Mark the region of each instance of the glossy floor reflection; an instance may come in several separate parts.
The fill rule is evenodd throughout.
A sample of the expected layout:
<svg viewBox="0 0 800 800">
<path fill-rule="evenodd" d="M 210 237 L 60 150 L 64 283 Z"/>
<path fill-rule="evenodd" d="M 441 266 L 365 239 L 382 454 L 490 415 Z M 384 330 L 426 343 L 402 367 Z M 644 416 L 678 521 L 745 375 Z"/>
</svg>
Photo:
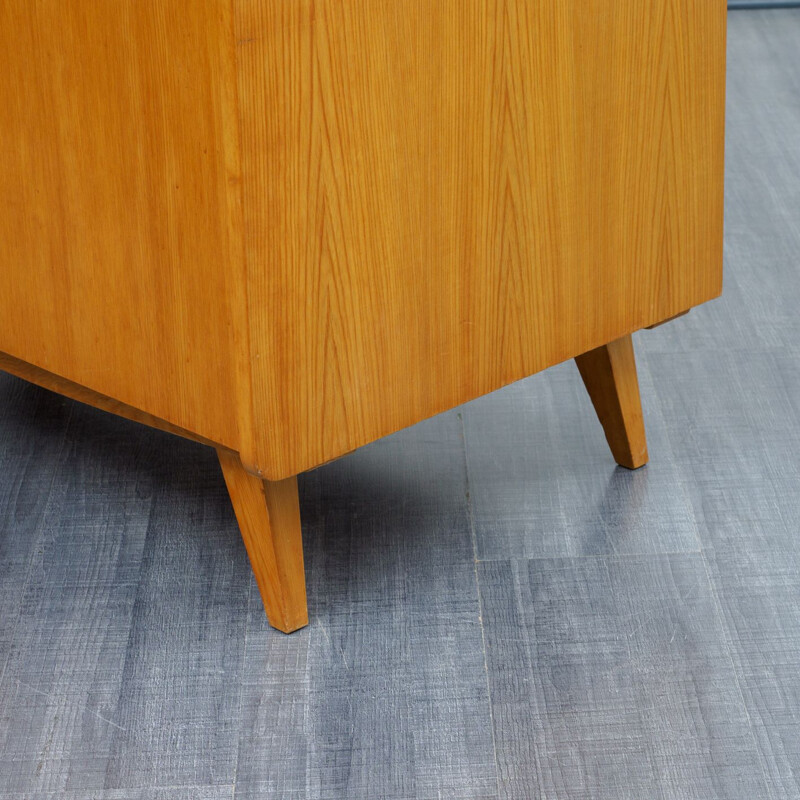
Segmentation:
<svg viewBox="0 0 800 800">
<path fill-rule="evenodd" d="M 481 798 L 660 798 L 670 800 L 800 797 L 800 145 L 800 11 L 742 12 L 730 15 L 725 295 L 687 317 L 636 337 L 651 464 L 635 474 L 616 468 L 572 362 L 410 429 L 300 478 L 311 625 L 287 638 L 268 629 L 213 452 L 87 408 L 8 377 L 0 376 L 0 799 L 201 800 L 276 798 L 423 800 Z"/>
</svg>

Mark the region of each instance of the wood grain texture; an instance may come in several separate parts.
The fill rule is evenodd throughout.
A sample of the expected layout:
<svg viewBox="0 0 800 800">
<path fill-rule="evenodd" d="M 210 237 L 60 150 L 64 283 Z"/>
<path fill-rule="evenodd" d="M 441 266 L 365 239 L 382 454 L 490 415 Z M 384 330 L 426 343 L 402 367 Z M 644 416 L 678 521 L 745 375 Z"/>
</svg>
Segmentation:
<svg viewBox="0 0 800 800">
<path fill-rule="evenodd" d="M 215 446 L 218 444 L 187 430 L 179 427 L 145 412 L 92 390 L 4 353 L 0 353 L 0 369 L 34 384 L 78 401 L 136 422 L 204 444 Z"/>
<path fill-rule="evenodd" d="M 608 444 L 617 463 L 630 469 L 636 469 L 646 464 L 648 459 L 646 438 L 632 338 L 626 336 L 576 357 L 575 361 L 604 431 Z"/>
<path fill-rule="evenodd" d="M 671 316 L 718 294 L 721 283 L 725 3 L 682 0 L 534 3 L 494 0 L 463 4 L 256 0 L 236 0 L 236 24 L 251 344 L 258 467 L 271 479 L 293 474 L 437 412 Z"/>
<path fill-rule="evenodd" d="M 118 401 L 228 447 L 248 449 L 240 433 L 248 431 L 249 371 L 238 353 L 246 354 L 247 323 L 242 250 L 239 159 L 231 3 L 223 0 L 194 5 L 172 0 L 126 0 L 102 4 L 71 0 L 9 0 L 0 6 L 0 105 L 5 111 L 0 137 L 0 350 Z"/>
<path fill-rule="evenodd" d="M 291 637 L 274 635 L 264 620 L 214 454 L 101 413 L 75 426 L 66 419 L 86 410 L 0 373 L 0 628 L 13 633 L 5 652 L 13 663 L 1 685 L 0 739 L 13 745 L 0 765 L 1 800 L 230 800 L 234 779 L 237 800 L 277 797 L 293 800 L 417 800 L 495 798 L 494 729 L 501 794 L 515 800 L 539 797 L 624 799 L 626 785 L 640 798 L 796 798 L 800 796 L 800 506 L 800 271 L 800 170 L 797 42 L 800 36 L 800 11 L 731 14 L 725 295 L 678 322 L 637 338 L 637 362 L 653 460 L 645 471 L 615 469 L 576 370 L 570 362 L 463 408 L 478 559 L 538 557 L 530 563 L 478 563 L 482 611 L 466 563 L 473 560 L 456 414 L 442 415 L 299 478 L 312 625 Z M 128 636 L 128 606 L 119 602 L 118 570 L 96 562 L 93 585 L 72 579 L 88 547 L 95 562 L 116 561 L 119 524 L 150 526 L 140 557 L 125 558 L 122 576 L 140 584 L 134 604 L 135 635 Z M 88 760 L 103 758 L 102 722 L 95 711 L 127 729 L 113 745 L 117 767 L 98 789 L 80 788 Z M 109 700 L 120 680 L 114 650 L 128 642 L 120 715 Z M 64 435 L 74 452 L 76 439 L 92 453 L 58 460 Z M 489 714 L 481 628 L 487 637 L 493 718 Z M 160 789 L 166 774 L 207 784 Z M 8 628 L 24 597 L 24 624 Z M 697 559 L 705 560 L 711 588 L 704 587 Z M 241 624 L 247 588 L 250 596 L 247 630 Z M 104 644 L 88 627 L 105 625 Z M 688 525 L 696 517 L 702 550 Z M 513 542 L 499 523 L 513 524 Z"/>
<path fill-rule="evenodd" d="M 450 3 L 321 0 L 220 0 L 190 9 L 177 0 L 90 5 L 78 0 L 9 1 L 0 10 L 0 47 L 7 56 L 0 82 L 0 105 L 9 110 L 0 150 L 0 303 L 0 351 L 239 454 L 248 470 L 272 480 L 283 479 L 424 418 L 702 302 L 720 290 L 725 19 L 724 2 L 567 0 L 543 6 L 512 0 L 486 0 L 456 8 Z"/>
<path fill-rule="evenodd" d="M 220 464 L 270 624 L 287 634 L 308 624 L 308 619 L 299 504 L 296 477 L 277 482 L 265 481 L 247 472 L 236 453 L 220 449 L 218 453 Z"/>
</svg>

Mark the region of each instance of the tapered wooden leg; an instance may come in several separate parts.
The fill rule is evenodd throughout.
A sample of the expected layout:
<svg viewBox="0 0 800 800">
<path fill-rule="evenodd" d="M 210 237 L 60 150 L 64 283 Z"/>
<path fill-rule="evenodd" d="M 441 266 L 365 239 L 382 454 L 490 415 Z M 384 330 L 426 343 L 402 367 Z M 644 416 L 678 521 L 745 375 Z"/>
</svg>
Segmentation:
<svg viewBox="0 0 800 800">
<path fill-rule="evenodd" d="M 636 469 L 646 464 L 648 459 L 646 440 L 632 339 L 629 335 L 579 356 L 575 360 L 603 428 L 612 453 L 617 463 L 630 469 Z"/>
<path fill-rule="evenodd" d="M 307 607 L 300 518 L 296 477 L 274 482 L 262 480 L 246 471 L 236 453 L 219 448 L 218 456 L 240 529 L 259 588 L 269 623 L 286 634 L 308 625 Z"/>
</svg>

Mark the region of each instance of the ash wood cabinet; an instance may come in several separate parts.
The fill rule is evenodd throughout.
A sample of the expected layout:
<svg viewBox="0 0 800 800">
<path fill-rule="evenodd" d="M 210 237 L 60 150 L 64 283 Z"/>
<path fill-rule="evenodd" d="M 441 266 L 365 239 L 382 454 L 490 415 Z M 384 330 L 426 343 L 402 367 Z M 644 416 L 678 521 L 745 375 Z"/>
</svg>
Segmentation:
<svg viewBox="0 0 800 800">
<path fill-rule="evenodd" d="M 83 401 L 215 446 L 271 623 L 286 632 L 307 623 L 296 475 L 377 438 L 574 356 L 619 462 L 634 469 L 647 459 L 630 334 L 715 297 L 721 290 L 725 26 L 725 0 L 402 0 L 107 0 L 3 0 L 0 17 L 0 368 Z"/>
</svg>

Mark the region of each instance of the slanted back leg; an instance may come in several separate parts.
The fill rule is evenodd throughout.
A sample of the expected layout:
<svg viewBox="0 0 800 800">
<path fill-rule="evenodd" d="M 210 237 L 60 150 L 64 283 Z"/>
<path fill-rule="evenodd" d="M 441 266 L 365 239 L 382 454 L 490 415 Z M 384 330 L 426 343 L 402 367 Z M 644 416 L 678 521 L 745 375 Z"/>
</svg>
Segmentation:
<svg viewBox="0 0 800 800">
<path fill-rule="evenodd" d="M 579 356 L 575 360 L 600 422 L 613 455 L 618 464 L 630 469 L 636 469 L 646 464 L 648 459 L 646 439 L 632 339 L 628 335 Z"/>
</svg>

